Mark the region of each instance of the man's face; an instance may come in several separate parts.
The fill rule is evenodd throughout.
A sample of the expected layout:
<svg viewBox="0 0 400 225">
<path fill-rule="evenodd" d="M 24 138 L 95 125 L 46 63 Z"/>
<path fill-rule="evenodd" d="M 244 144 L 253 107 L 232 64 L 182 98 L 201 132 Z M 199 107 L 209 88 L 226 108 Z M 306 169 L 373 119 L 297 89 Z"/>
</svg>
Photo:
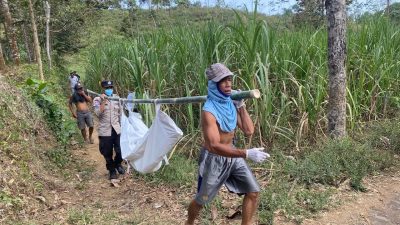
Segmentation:
<svg viewBox="0 0 400 225">
<path fill-rule="evenodd" d="M 83 93 L 83 88 L 78 88 L 77 91 L 79 94 Z"/>
<path fill-rule="evenodd" d="M 222 79 L 222 80 L 218 82 L 218 87 L 220 90 L 222 92 L 227 95 L 230 95 L 232 90 L 232 76 L 228 76 Z"/>
</svg>

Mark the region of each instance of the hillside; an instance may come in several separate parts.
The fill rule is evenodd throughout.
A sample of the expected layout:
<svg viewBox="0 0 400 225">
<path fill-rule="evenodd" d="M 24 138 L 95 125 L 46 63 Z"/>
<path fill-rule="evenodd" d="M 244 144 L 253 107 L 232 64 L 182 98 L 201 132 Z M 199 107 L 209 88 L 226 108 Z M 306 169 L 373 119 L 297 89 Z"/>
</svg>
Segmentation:
<svg viewBox="0 0 400 225">
<path fill-rule="evenodd" d="M 46 211 L 49 206 L 47 206 L 52 191 L 64 183 L 59 179 L 55 179 L 50 162 L 46 154 L 54 150 L 57 146 L 56 141 L 43 118 L 41 110 L 31 101 L 27 97 L 21 90 L 15 87 L 15 81 L 10 80 L 9 77 L 17 76 L 17 71 L 0 75 L 0 157 L 1 161 L 0 174 L 0 209 L 2 210 L 0 218 L 0 223 L 5 224 L 6 222 L 19 221 L 23 218 L 36 217 L 39 212 Z"/>
</svg>

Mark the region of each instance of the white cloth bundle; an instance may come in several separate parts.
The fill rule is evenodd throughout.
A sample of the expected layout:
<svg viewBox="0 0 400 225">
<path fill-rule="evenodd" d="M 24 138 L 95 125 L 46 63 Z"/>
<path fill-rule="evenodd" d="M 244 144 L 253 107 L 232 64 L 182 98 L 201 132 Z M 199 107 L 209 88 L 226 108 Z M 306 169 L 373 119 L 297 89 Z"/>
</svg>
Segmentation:
<svg viewBox="0 0 400 225">
<path fill-rule="evenodd" d="M 166 159 L 166 155 L 184 134 L 181 130 L 167 114 L 159 109 L 159 105 L 156 105 L 156 116 L 150 128 L 147 127 L 140 118 L 140 114 L 132 112 L 129 112 L 129 118 L 123 113 L 121 113 L 121 136 L 120 141 L 122 157 L 124 159 L 136 170 L 141 173 L 148 173 L 157 171 L 161 167 L 163 158 Z"/>
</svg>

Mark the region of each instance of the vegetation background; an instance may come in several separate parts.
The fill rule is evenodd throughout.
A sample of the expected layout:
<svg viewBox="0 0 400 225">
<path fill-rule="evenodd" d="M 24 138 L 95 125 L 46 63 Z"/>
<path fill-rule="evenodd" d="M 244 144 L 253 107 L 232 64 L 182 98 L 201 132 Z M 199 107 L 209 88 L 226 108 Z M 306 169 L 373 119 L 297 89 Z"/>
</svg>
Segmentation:
<svg viewBox="0 0 400 225">
<path fill-rule="evenodd" d="M 76 173 L 84 180 L 94 179 L 93 167 L 74 155 L 73 149 L 82 144 L 76 127 L 65 106 L 68 93 L 67 76 L 73 69 L 79 72 L 86 87 L 100 92 L 99 81 L 103 79 L 115 80 L 117 92 L 122 96 L 134 91 L 138 98 L 157 98 L 206 95 L 205 67 L 214 62 L 225 62 L 236 75 L 233 85 L 241 89 L 259 89 L 262 94 L 261 100 L 247 100 L 247 106 L 256 122 L 257 133 L 248 140 L 238 133 L 239 146 L 265 146 L 273 157 L 267 162 L 253 167 L 263 187 L 261 195 L 258 218 L 259 223 L 272 224 L 275 216 L 282 216 L 289 220 L 299 223 L 321 211 L 338 205 L 334 197 L 342 185 L 348 185 L 355 191 L 368 191 L 363 182 L 365 177 L 399 169 L 400 135 L 398 111 L 400 104 L 400 50 L 399 26 L 400 20 L 400 3 L 389 4 L 385 10 L 348 18 L 347 45 L 347 125 L 348 137 L 342 140 L 332 140 L 326 137 L 327 123 L 326 113 L 327 97 L 327 37 L 323 1 L 297 1 L 297 8 L 281 15 L 269 16 L 258 13 L 256 7 L 251 11 L 236 11 L 225 8 L 223 4 L 210 8 L 186 1 L 153 1 L 151 9 L 144 9 L 134 2 L 126 2 L 123 8 L 118 1 L 49 1 L 51 7 L 49 57 L 43 57 L 44 79 L 38 75 L 33 40 L 32 21 L 28 11 L 28 1 L 20 0 L 10 2 L 2 0 L 0 35 L 1 56 L 0 122 L 0 158 L 3 165 L 0 169 L 0 221 L 10 223 L 18 222 L 29 224 L 35 220 L 39 225 L 44 219 L 39 215 L 49 211 L 49 202 L 41 198 L 52 191 L 60 192 L 59 184 L 53 180 L 71 181 Z M 162 106 L 184 131 L 185 135 L 171 155 L 172 164 L 153 175 L 132 174 L 134 180 L 149 186 L 160 185 L 188 192 L 195 186 L 198 148 L 201 142 L 199 122 L 200 105 L 185 104 Z M 89 210 L 79 213 L 79 207 L 64 212 L 64 222 L 73 224 L 128 223 L 128 219 L 115 216 L 106 219 Z M 43 5 L 45 1 L 32 2 L 42 55 L 46 55 L 46 23 Z M 226 212 L 223 199 L 218 199 L 205 210 L 201 223 L 206 224 L 215 219 L 212 212 L 217 210 L 222 218 Z M 146 123 L 150 126 L 154 113 L 153 105 L 140 105 L 139 109 Z M 89 191 L 89 183 L 80 183 L 72 187 L 79 192 Z M 5 4 L 13 20 L 9 24 Z M 178 202 L 183 208 L 189 202 Z M 140 222 L 140 215 L 134 221 Z"/>
</svg>

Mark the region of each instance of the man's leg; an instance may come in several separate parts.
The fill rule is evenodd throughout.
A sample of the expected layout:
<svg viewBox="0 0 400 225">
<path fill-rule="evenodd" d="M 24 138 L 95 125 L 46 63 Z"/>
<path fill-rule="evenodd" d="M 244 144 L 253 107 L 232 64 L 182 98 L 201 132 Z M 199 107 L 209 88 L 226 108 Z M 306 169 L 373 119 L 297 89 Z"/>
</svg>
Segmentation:
<svg viewBox="0 0 400 225">
<path fill-rule="evenodd" d="M 117 175 L 116 173 L 114 161 L 112 157 L 113 157 L 113 152 L 112 137 L 99 137 L 99 148 L 101 153 L 104 157 L 106 162 L 106 167 L 109 172 L 109 179 L 117 179 Z"/>
<path fill-rule="evenodd" d="M 89 127 L 89 139 L 91 144 L 95 143 L 94 142 L 94 140 L 92 136 L 94 128 L 93 127 Z"/>
<path fill-rule="evenodd" d="M 254 215 L 258 205 L 258 192 L 252 192 L 250 193 L 246 193 L 244 198 L 243 201 L 243 208 L 242 221 L 242 225 L 251 225 L 252 223 L 252 219 Z"/>
<path fill-rule="evenodd" d="M 94 144 L 94 140 L 92 136 L 94 128 L 93 118 L 91 113 L 89 112 L 88 111 L 86 118 L 86 124 L 89 128 L 89 140 L 91 144 Z"/>
<path fill-rule="evenodd" d="M 78 111 L 77 114 L 77 119 L 78 127 L 81 131 L 82 136 L 85 142 L 87 141 L 86 130 L 85 114 L 82 114 L 84 113 Z"/>
<path fill-rule="evenodd" d="M 199 204 L 194 200 L 193 199 L 189 206 L 188 211 L 188 218 L 186 222 L 185 221 L 185 225 L 193 225 L 196 218 L 198 217 L 199 213 L 203 206 Z"/>
<path fill-rule="evenodd" d="M 85 127 L 84 129 L 81 129 L 81 130 L 82 138 L 83 136 L 85 143 L 87 140 L 86 131 Z"/>
<path fill-rule="evenodd" d="M 120 145 L 120 135 L 117 134 L 113 128 L 112 133 L 114 147 L 115 155 L 114 159 L 115 167 L 119 174 L 123 174 L 125 173 L 125 169 L 123 168 L 121 164 L 123 160 L 122 157 Z"/>
</svg>

